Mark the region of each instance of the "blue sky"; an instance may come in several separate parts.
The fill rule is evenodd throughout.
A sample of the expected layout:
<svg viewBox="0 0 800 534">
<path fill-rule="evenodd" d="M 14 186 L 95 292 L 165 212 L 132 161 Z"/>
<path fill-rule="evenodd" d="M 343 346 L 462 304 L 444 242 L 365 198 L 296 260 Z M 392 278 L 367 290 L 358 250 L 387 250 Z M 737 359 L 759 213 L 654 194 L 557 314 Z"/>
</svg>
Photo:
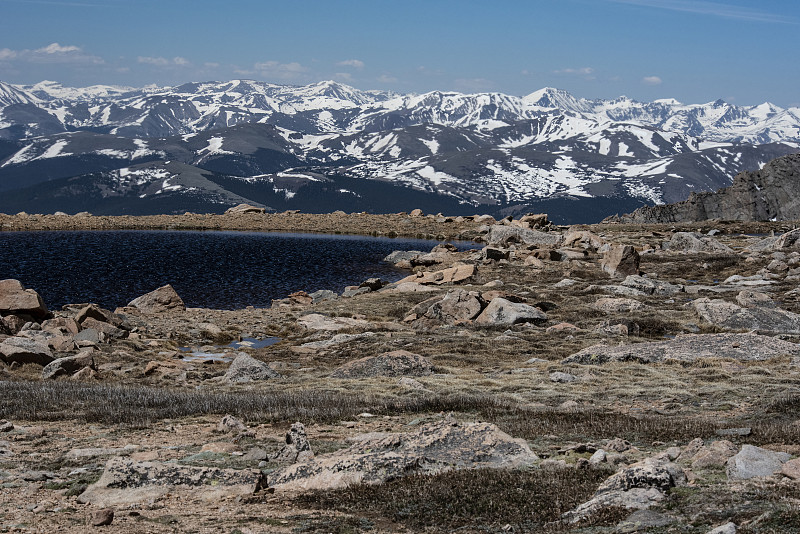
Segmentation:
<svg viewBox="0 0 800 534">
<path fill-rule="evenodd" d="M 689 104 L 721 99 L 744 106 L 769 101 L 784 107 L 800 105 L 800 3 L 796 0 L 727 1 L 653 0 L 496 0 L 492 2 L 440 0 L 268 0 L 220 1 L 192 0 L 0 0 L 0 81 L 28 84 L 46 79 L 76 86 L 99 84 L 147 85 L 244 78 L 299 85 L 331 78 L 364 89 L 389 89 L 401 92 L 423 92 L 432 90 L 493 91 L 523 95 L 546 86 L 562 88 L 582 97 L 614 98 L 623 94 L 641 101 L 672 97 Z"/>
</svg>

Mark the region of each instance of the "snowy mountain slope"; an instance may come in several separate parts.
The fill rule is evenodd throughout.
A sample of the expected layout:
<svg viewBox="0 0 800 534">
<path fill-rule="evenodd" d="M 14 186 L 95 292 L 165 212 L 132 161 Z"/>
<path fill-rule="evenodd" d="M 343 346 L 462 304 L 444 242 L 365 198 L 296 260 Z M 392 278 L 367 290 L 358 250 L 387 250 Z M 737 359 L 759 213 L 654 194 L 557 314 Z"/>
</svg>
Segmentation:
<svg viewBox="0 0 800 534">
<path fill-rule="evenodd" d="M 613 100 L 585 100 L 548 87 L 522 97 L 493 93 L 468 94 L 435 91 L 419 95 L 359 90 L 331 81 L 300 87 L 241 80 L 143 88 L 101 86 L 69 89 L 51 81 L 23 87 L 0 83 L 0 191 L 26 191 L 55 204 L 84 205 L 75 192 L 82 191 L 103 211 L 102 202 L 128 210 L 180 209 L 180 199 L 202 209 L 219 209 L 236 199 L 280 207 L 336 206 L 369 209 L 389 205 L 405 211 L 402 201 L 439 204 L 455 209 L 484 207 L 499 213 L 556 198 L 578 199 L 562 204 L 579 211 L 590 200 L 596 211 L 622 205 L 679 201 L 691 192 L 724 188 L 739 171 L 757 169 L 769 160 L 800 149 L 800 110 L 767 104 L 741 108 L 721 101 L 688 106 L 671 99 L 642 103 L 623 97 Z M 77 179 L 59 190 L 61 196 L 52 196 L 37 184 Z M 173 177 L 195 176 L 194 183 Z M 594 199 L 616 199 L 603 204 Z M 389 191 L 393 199 L 379 197 Z"/>
</svg>

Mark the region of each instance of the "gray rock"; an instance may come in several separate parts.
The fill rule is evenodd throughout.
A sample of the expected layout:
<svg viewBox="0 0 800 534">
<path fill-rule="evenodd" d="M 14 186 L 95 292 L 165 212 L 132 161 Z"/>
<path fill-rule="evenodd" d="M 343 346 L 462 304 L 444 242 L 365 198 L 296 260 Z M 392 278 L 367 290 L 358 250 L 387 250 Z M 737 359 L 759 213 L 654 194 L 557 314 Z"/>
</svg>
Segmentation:
<svg viewBox="0 0 800 534">
<path fill-rule="evenodd" d="M 409 262 L 414 258 L 421 255 L 426 254 L 421 251 L 394 251 L 382 259 L 385 262 L 395 264 L 406 261 Z"/>
<path fill-rule="evenodd" d="M 307 438 L 305 426 L 301 422 L 296 422 L 291 426 L 290 430 L 286 433 L 284 446 L 277 454 L 273 460 L 280 463 L 292 464 L 313 459 L 314 455 L 313 451 Z"/>
<path fill-rule="evenodd" d="M 783 220 L 800 220 L 800 205 L 797 201 L 800 196 L 800 155 L 794 154 L 777 158 L 766 164 L 761 170 L 753 172 L 743 172 L 736 175 L 731 186 L 715 192 L 691 193 L 688 200 L 672 204 L 639 208 L 632 214 L 621 217 L 624 222 L 653 223 L 667 223 L 697 221 L 712 219 L 752 221 Z"/>
<path fill-rule="evenodd" d="M 765 293 L 747 289 L 739 292 L 736 298 L 738 304 L 743 308 L 776 308 L 777 304 L 773 301 L 771 297 Z"/>
<path fill-rule="evenodd" d="M 323 331 L 335 331 L 352 328 L 366 328 L 372 325 L 368 321 L 346 317 L 330 317 L 320 314 L 305 314 L 297 320 L 298 324 L 310 330 Z"/>
<path fill-rule="evenodd" d="M 800 244 L 800 229 L 796 229 L 777 236 L 772 236 L 761 240 L 747 247 L 747 250 L 751 252 L 765 252 L 797 249 Z"/>
<path fill-rule="evenodd" d="M 800 334 L 800 315 L 775 307 L 771 308 L 763 306 L 744 308 L 734 303 L 719 299 L 712 300 L 707 298 L 702 298 L 693 301 L 692 305 L 699 316 L 707 322 L 718 327 L 733 330 L 754 330 L 766 333 L 793 334 Z"/>
<path fill-rule="evenodd" d="M 522 303 L 518 303 L 512 302 L 504 298 L 497 297 L 492 299 L 486 307 L 475 320 L 475 324 L 486 326 L 503 325 L 510 325 L 526 323 L 542 323 L 547 321 L 547 317 L 546 313 L 535 307 Z"/>
<path fill-rule="evenodd" d="M 555 248 L 561 245 L 563 241 L 563 236 L 557 233 L 542 232 L 515 226 L 509 226 L 496 224 L 491 226 L 488 233 L 484 238 L 484 241 L 491 246 L 497 246 L 505 248 L 509 245 L 515 243 L 523 243 L 527 245 L 534 245 L 542 247 L 550 247 Z"/>
<path fill-rule="evenodd" d="M 730 254 L 734 252 L 731 248 L 721 243 L 712 237 L 702 235 L 698 233 L 684 232 L 676 232 L 668 242 L 662 243 L 662 248 L 671 252 L 692 253 L 710 253 L 717 254 L 721 253 Z"/>
<path fill-rule="evenodd" d="M 362 294 L 371 292 L 369 291 L 371 290 L 367 287 L 351 286 L 347 286 L 344 290 L 341 296 L 344 298 L 350 298 Z"/>
<path fill-rule="evenodd" d="M 54 358 L 52 353 L 47 345 L 38 341 L 24 337 L 9 337 L 0 344 L 0 358 L 7 364 L 17 363 L 22 364 L 32 363 L 44 366 L 52 362 Z"/>
<path fill-rule="evenodd" d="M 551 382 L 562 383 L 569 383 L 573 382 L 578 379 L 576 376 L 569 373 L 561 372 L 558 371 L 549 373 L 549 379 Z"/>
<path fill-rule="evenodd" d="M 616 534 L 630 534 L 638 532 L 644 532 L 669 526 L 677 522 L 677 519 L 662 513 L 651 510 L 644 509 L 633 512 L 628 518 L 617 524 L 616 529 Z"/>
<path fill-rule="evenodd" d="M 591 500 L 566 513 L 561 517 L 571 523 L 575 523 L 609 507 L 619 507 L 636 510 L 645 509 L 665 499 L 669 490 L 674 487 L 686 486 L 687 480 L 684 471 L 677 465 L 661 459 L 650 458 L 621 470 L 602 483 Z"/>
<path fill-rule="evenodd" d="M 732 522 L 728 522 L 709 531 L 707 534 L 736 534 L 737 530 L 736 524 Z"/>
<path fill-rule="evenodd" d="M 142 296 L 138 297 L 129 303 L 128 306 L 137 308 L 144 313 L 157 313 L 175 310 L 185 310 L 186 308 L 184 303 L 172 286 L 168 284 Z"/>
<path fill-rule="evenodd" d="M 436 297 L 429 299 L 412 309 L 411 314 L 416 315 L 415 326 L 425 327 L 444 324 L 451 325 L 475 319 L 481 312 L 486 303 L 478 292 L 470 292 L 460 289 L 452 289 L 443 297 Z"/>
<path fill-rule="evenodd" d="M 225 212 L 225 214 L 232 214 L 263 213 L 267 212 L 265 207 L 259 207 L 244 203 L 242 203 L 235 206 L 228 208 Z"/>
<path fill-rule="evenodd" d="M 4 316 L 12 314 L 28 315 L 38 320 L 44 319 L 49 313 L 42 299 L 37 292 L 31 289 L 25 289 L 19 281 L 14 279 L 0 280 L 0 314 Z"/>
<path fill-rule="evenodd" d="M 217 502 L 227 497 L 251 495 L 264 486 L 264 476 L 260 470 L 240 470 L 184 466 L 174 463 L 146 462 L 138 462 L 125 458 L 112 458 L 106 463 L 104 472 L 98 481 L 90 486 L 78 498 L 79 503 L 102 507 L 154 502 L 169 494 L 183 494 L 194 499 Z"/>
<path fill-rule="evenodd" d="M 666 282 L 652 279 L 647 277 L 636 275 L 630 275 L 620 284 L 625 287 L 631 288 L 643 294 L 647 295 L 670 296 L 684 291 L 684 287 Z"/>
<path fill-rule="evenodd" d="M 728 358 L 741 361 L 761 361 L 776 357 L 800 355 L 800 345 L 767 336 L 752 334 L 682 334 L 671 340 L 631 344 L 619 346 L 595 345 L 582 350 L 564 359 L 562 363 L 593 364 L 601 364 L 612 361 L 630 361 L 642 363 L 656 363 L 670 360 L 685 362 L 691 362 L 705 358 Z"/>
<path fill-rule="evenodd" d="M 466 423 L 444 420 L 420 426 L 415 432 L 392 434 L 383 434 L 359 440 L 350 447 L 276 470 L 269 477 L 269 486 L 281 490 L 336 489 L 359 483 L 379 483 L 405 476 L 421 473 L 431 474 L 453 469 L 501 468 L 519 468 L 532 465 L 538 459 L 524 440 L 512 438 L 490 423 Z"/>
<path fill-rule="evenodd" d="M 613 277 L 620 277 L 639 274 L 640 256 L 634 247 L 629 245 L 614 245 L 609 247 L 600 262 L 601 269 Z"/>
<path fill-rule="evenodd" d="M 93 355 L 93 350 L 83 350 L 78 354 L 57 359 L 46 365 L 42 371 L 42 379 L 52 379 L 61 376 L 67 376 L 75 373 L 86 367 L 94 369 L 95 365 Z"/>
<path fill-rule="evenodd" d="M 336 292 L 329 290 L 319 290 L 308 294 L 312 299 L 312 303 L 315 304 L 327 300 L 335 300 L 339 298 L 339 296 Z"/>
<path fill-rule="evenodd" d="M 773 475 L 779 471 L 784 463 L 791 459 L 791 455 L 786 453 L 776 452 L 747 444 L 742 446 L 741 451 L 728 460 L 726 471 L 729 480 L 743 480 L 758 477 L 765 477 Z"/>
<path fill-rule="evenodd" d="M 349 362 L 341 366 L 331 373 L 330 377 L 347 379 L 386 376 L 390 377 L 405 376 L 426 376 L 432 374 L 432 365 L 429 360 L 419 355 L 403 350 L 397 350 L 374 356 L 370 356 Z"/>
<path fill-rule="evenodd" d="M 616 313 L 628 313 L 646 308 L 648 307 L 637 300 L 626 298 L 609 298 L 605 297 L 599 299 L 592 304 L 592 307 L 607 314 Z"/>
<path fill-rule="evenodd" d="M 78 342 L 82 341 L 86 341 L 95 344 L 100 343 L 100 332 L 93 328 L 86 328 L 73 337 L 74 341 Z"/>
<path fill-rule="evenodd" d="M 280 377 L 280 375 L 272 369 L 265 363 L 255 359 L 245 353 L 240 353 L 233 361 L 224 376 L 225 380 L 234 383 L 241 383 L 271 379 Z"/>
</svg>

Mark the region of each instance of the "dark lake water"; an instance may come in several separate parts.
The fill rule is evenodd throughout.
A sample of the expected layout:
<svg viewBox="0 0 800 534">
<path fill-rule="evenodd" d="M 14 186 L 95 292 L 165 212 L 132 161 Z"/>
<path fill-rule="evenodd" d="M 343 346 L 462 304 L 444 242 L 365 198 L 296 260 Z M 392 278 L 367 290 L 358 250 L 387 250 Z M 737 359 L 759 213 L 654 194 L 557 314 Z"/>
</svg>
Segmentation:
<svg viewBox="0 0 800 534">
<path fill-rule="evenodd" d="M 94 302 L 110 309 L 127 304 L 130 300 L 165 284 L 172 284 L 188 306 L 238 310 L 247 306 L 269 307 L 272 299 L 282 298 L 292 292 L 325 289 L 341 292 L 346 285 L 356 285 L 370 276 L 394 281 L 408 274 L 380 261 L 393 250 L 430 250 L 438 242 L 425 240 L 321 235 L 247 232 L 129 231 L 62 231 L 58 232 L 0 232 L 0 279 L 13 278 L 38 291 L 49 308 L 56 309 L 67 303 Z M 470 244 L 460 243 L 459 248 L 470 248 Z"/>
</svg>

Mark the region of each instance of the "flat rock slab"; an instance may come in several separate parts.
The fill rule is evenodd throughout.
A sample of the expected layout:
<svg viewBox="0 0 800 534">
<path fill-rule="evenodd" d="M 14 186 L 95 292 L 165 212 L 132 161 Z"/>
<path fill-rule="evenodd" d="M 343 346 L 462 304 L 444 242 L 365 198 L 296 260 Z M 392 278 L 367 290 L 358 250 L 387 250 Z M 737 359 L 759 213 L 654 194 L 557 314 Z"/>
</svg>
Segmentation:
<svg viewBox="0 0 800 534">
<path fill-rule="evenodd" d="M 330 317 L 319 314 L 307 314 L 298 319 L 298 324 L 310 330 L 325 331 L 337 331 L 350 328 L 367 328 L 372 325 L 368 321 L 346 317 Z"/>
<path fill-rule="evenodd" d="M 708 323 L 723 328 L 733 330 L 756 330 L 760 332 L 790 334 L 800 334 L 800 315 L 789 311 L 767 305 L 752 307 L 742 307 L 734 303 L 719 299 L 702 298 L 695 300 L 692 304 L 699 316 Z"/>
<path fill-rule="evenodd" d="M 25 364 L 32 363 L 45 366 L 54 361 L 54 357 L 48 346 L 45 344 L 35 340 L 23 337 L 11 337 L 0 343 L 0 358 L 7 364 L 15 363 Z"/>
<path fill-rule="evenodd" d="M 14 314 L 25 314 L 40 319 L 44 318 L 48 315 L 48 311 L 43 301 L 38 293 L 31 289 L 25 289 L 20 281 L 13 279 L 0 280 L 0 311 L 3 315 Z"/>
<path fill-rule="evenodd" d="M 511 325 L 525 323 L 542 323 L 547 321 L 547 315 L 539 309 L 523 303 L 518 303 L 512 302 L 504 298 L 497 297 L 491 300 L 491 301 L 475 320 L 475 324 L 487 326 L 498 325 Z"/>
<path fill-rule="evenodd" d="M 145 313 L 157 313 L 175 310 L 186 310 L 185 304 L 172 286 L 168 284 L 151 292 L 136 298 L 127 305 L 136 308 Z"/>
<path fill-rule="evenodd" d="M 280 469 L 269 475 L 269 486 L 277 489 L 291 491 L 305 491 L 317 489 L 336 489 L 359 483 L 377 483 L 417 473 L 436 473 L 452 469 L 498 468 L 519 468 L 529 466 L 539 458 L 532 452 L 524 440 L 513 438 L 490 423 L 463 423 L 444 420 L 424 425 L 414 432 L 369 436 L 357 441 L 351 447 Z"/>
<path fill-rule="evenodd" d="M 91 504 L 96 507 L 107 507 L 155 501 L 170 493 L 184 492 L 194 498 L 211 501 L 217 501 L 225 497 L 251 495 L 263 486 L 265 476 L 258 470 L 238 470 L 203 467 L 191 467 L 170 463 L 148 462 L 138 462 L 130 459 L 117 457 L 108 461 L 101 478 L 78 497 L 78 502 Z"/>
<path fill-rule="evenodd" d="M 729 480 L 742 480 L 760 477 L 765 477 L 770 476 L 780 471 L 782 467 L 791 457 L 790 454 L 773 451 L 750 445 L 743 445 L 741 451 L 729 459 L 727 463 L 726 472 Z"/>
<path fill-rule="evenodd" d="M 389 377 L 408 376 L 424 376 L 432 374 L 432 365 L 430 361 L 422 356 L 403 350 L 396 350 L 378 355 L 363 358 L 346 363 L 335 370 L 329 377 L 334 378 L 343 378 L 347 379 L 385 376 Z"/>
<path fill-rule="evenodd" d="M 427 271 L 418 273 L 405 278 L 397 282 L 398 285 L 406 283 L 415 283 L 425 285 L 441 285 L 451 283 L 461 283 L 471 281 L 476 273 L 475 265 L 469 264 L 458 265 L 438 271 L 432 272 Z"/>
<path fill-rule="evenodd" d="M 761 361 L 786 355 L 800 355 L 800 345 L 767 336 L 751 334 L 682 334 L 672 340 L 616 346 L 596 345 L 582 350 L 564 359 L 562 363 L 593 364 L 601 364 L 615 361 L 647 363 L 656 363 L 670 360 L 686 362 L 691 362 L 704 358 L 727 358 L 742 361 Z"/>
</svg>

